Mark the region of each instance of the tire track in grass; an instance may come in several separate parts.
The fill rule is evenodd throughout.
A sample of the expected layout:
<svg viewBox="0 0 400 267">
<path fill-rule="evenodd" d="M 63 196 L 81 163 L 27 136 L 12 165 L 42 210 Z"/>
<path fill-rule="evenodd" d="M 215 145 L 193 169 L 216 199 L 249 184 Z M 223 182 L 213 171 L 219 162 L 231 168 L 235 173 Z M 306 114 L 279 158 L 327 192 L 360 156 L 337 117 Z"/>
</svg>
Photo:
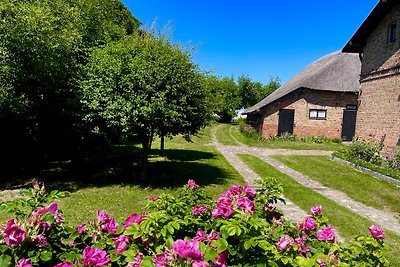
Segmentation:
<svg viewBox="0 0 400 267">
<path fill-rule="evenodd" d="M 284 195 L 302 209 L 307 210 L 311 207 L 317 205 L 321 205 L 324 209 L 323 213 L 338 230 L 343 238 L 348 241 L 352 240 L 359 235 L 368 235 L 369 233 L 367 228 L 375 223 L 359 215 L 352 212 L 347 208 L 338 204 L 333 200 L 328 199 L 325 197 L 309 188 L 307 188 L 302 185 L 289 176 L 281 172 L 257 157 L 246 154 L 242 154 L 238 156 L 245 163 L 256 173 L 262 177 L 274 177 L 280 181 L 284 187 Z M 389 254 L 389 256 L 392 266 L 400 266 L 400 236 L 390 231 L 385 230 L 386 236 L 386 241 L 392 248 Z"/>
</svg>

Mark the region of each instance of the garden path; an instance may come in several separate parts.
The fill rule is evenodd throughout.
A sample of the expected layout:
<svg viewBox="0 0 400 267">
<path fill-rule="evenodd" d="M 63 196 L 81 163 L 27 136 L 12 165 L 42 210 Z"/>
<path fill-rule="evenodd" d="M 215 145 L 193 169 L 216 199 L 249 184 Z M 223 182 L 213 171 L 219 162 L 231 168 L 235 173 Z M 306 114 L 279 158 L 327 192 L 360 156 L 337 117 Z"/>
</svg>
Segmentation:
<svg viewBox="0 0 400 267">
<path fill-rule="evenodd" d="M 325 197 L 334 201 L 341 205 L 346 207 L 353 212 L 372 221 L 378 225 L 394 232 L 400 235 L 400 222 L 394 213 L 377 209 L 363 204 L 352 199 L 342 192 L 322 185 L 314 181 L 307 176 L 286 166 L 280 162 L 271 158 L 270 155 L 331 155 L 332 151 L 302 150 L 270 149 L 255 147 L 250 147 L 240 144 L 237 146 L 224 146 L 218 142 L 214 133 L 213 138 L 213 143 L 220 152 L 243 177 L 245 177 L 245 181 L 250 185 L 254 185 L 254 180 L 262 178 L 255 173 L 235 155 L 240 154 L 247 154 L 255 156 L 274 167 L 280 171 L 290 176 L 304 186 L 317 192 Z M 289 200 L 285 199 L 288 204 L 279 206 L 288 218 L 294 221 L 299 221 L 304 218 L 305 212 Z"/>
</svg>

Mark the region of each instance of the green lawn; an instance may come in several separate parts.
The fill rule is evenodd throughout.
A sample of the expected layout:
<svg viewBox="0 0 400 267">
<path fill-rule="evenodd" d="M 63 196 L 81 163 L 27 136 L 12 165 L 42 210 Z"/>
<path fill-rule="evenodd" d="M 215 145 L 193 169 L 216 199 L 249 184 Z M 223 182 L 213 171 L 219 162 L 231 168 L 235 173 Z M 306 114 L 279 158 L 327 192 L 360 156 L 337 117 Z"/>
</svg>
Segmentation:
<svg viewBox="0 0 400 267">
<path fill-rule="evenodd" d="M 151 196 L 157 196 L 162 193 L 173 193 L 187 182 L 188 179 L 194 179 L 205 191 L 209 195 L 215 197 L 225 191 L 230 185 L 237 184 L 243 184 L 244 180 L 215 149 L 211 146 L 210 129 L 206 129 L 202 133 L 200 137 L 193 138 L 193 143 L 186 142 L 183 138 L 177 137 L 172 140 L 166 139 L 165 148 L 165 157 L 159 156 L 159 144 L 158 140 L 155 141 L 149 168 L 149 177 L 146 181 L 142 181 L 129 183 L 129 180 L 124 179 L 122 183 L 116 183 L 98 187 L 95 185 L 79 189 L 74 192 L 67 198 L 60 200 L 60 206 L 63 210 L 67 221 L 73 224 L 77 224 L 85 221 L 89 219 L 95 218 L 95 211 L 104 209 L 117 218 L 128 216 L 134 212 L 138 212 L 141 208 Z M 133 181 L 137 177 L 130 177 Z M 116 176 L 115 180 L 120 180 Z M 134 157 L 131 160 L 135 161 Z"/>
<path fill-rule="evenodd" d="M 328 187 L 342 191 L 355 200 L 369 206 L 395 212 L 400 213 L 400 187 L 379 179 L 375 178 L 368 174 L 360 172 L 351 167 L 342 164 L 332 160 L 327 157 L 319 156 L 272 156 L 289 167 L 298 171 L 308 176 L 312 179 Z"/>
<path fill-rule="evenodd" d="M 304 210 L 308 211 L 311 206 L 320 205 L 323 207 L 323 213 L 329 220 L 329 222 L 335 226 L 340 234 L 347 242 L 352 240 L 359 235 L 368 235 L 369 233 L 367 228 L 373 224 L 373 222 L 358 215 L 346 208 L 310 189 L 303 186 L 292 178 L 285 174 L 275 169 L 275 168 L 254 156 L 246 155 L 240 155 L 241 159 L 258 174 L 262 177 L 274 177 L 280 181 L 284 187 L 284 195 Z M 400 236 L 397 235 L 389 231 L 386 231 L 386 241 L 392 248 L 389 255 L 392 266 L 400 266 L 400 258 L 397 256 L 400 255 Z"/>
<path fill-rule="evenodd" d="M 230 145 L 235 146 L 240 144 L 233 136 L 232 130 L 239 126 L 238 125 L 228 124 L 219 124 L 218 128 L 217 126 L 216 129 L 216 137 L 219 143 L 223 144 L 224 145 Z"/>
</svg>

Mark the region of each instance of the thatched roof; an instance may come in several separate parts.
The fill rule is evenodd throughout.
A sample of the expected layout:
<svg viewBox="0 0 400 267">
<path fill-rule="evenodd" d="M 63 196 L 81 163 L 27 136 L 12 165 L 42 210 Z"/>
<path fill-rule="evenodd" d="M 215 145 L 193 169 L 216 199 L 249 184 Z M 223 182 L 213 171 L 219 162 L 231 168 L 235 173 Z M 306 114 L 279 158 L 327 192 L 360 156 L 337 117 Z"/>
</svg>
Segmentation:
<svg viewBox="0 0 400 267">
<path fill-rule="evenodd" d="M 347 54 L 339 52 L 335 52 L 319 59 L 308 66 L 286 83 L 264 99 L 255 105 L 247 109 L 244 114 L 255 114 L 259 112 L 268 105 L 286 95 L 298 89 L 303 88 L 314 90 L 318 90 L 338 92 L 359 92 L 359 81 L 361 69 L 361 62 L 357 54 Z"/>
<path fill-rule="evenodd" d="M 378 3 L 365 20 L 342 50 L 342 52 L 353 53 L 363 53 L 363 48 L 366 44 L 366 40 L 370 34 L 378 25 L 395 5 L 399 3 L 398 0 L 382 0 L 378 2 Z"/>
</svg>

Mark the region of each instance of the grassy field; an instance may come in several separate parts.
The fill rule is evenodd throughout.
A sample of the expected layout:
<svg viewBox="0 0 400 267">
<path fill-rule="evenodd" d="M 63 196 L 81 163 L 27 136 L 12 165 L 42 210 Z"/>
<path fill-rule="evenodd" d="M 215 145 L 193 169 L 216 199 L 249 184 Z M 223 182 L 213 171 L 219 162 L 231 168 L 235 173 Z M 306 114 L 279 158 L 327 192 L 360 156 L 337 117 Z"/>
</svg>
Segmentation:
<svg viewBox="0 0 400 267">
<path fill-rule="evenodd" d="M 284 187 L 284 195 L 302 209 L 307 211 L 311 207 L 317 205 L 323 206 L 323 214 L 328 218 L 330 223 L 336 227 L 340 235 L 348 242 L 360 235 L 368 235 L 369 233 L 367 228 L 373 224 L 373 222 L 354 213 L 345 207 L 344 207 L 312 190 L 303 186 L 292 178 L 259 159 L 249 155 L 240 155 L 241 159 L 258 174 L 262 177 L 275 177 Z M 397 256 L 400 255 L 400 236 L 397 235 L 389 231 L 386 231 L 386 241 L 392 248 L 389 255 L 392 266 L 400 266 L 400 258 Z"/>
<path fill-rule="evenodd" d="M 369 206 L 394 212 L 400 213 L 400 187 L 379 179 L 377 179 L 368 174 L 357 171 L 353 168 L 329 159 L 328 157 L 318 156 L 273 156 L 273 157 L 291 168 L 296 170 L 308 176 L 312 179 L 330 188 L 342 191 L 355 200 Z"/>
<path fill-rule="evenodd" d="M 214 197 L 225 191 L 231 184 L 243 184 L 244 180 L 211 145 L 210 129 L 206 129 L 190 143 L 179 137 L 170 140 L 166 138 L 165 149 L 165 156 L 160 156 L 158 139 L 154 144 L 150 159 L 148 179 L 144 181 L 139 178 L 140 172 L 138 167 L 140 155 L 138 145 L 130 144 L 114 146 L 92 152 L 86 159 L 78 162 L 67 162 L 64 167 L 54 168 L 60 176 L 60 180 L 53 176 L 57 175 L 38 177 L 46 181 L 50 187 L 70 190 L 71 194 L 66 198 L 59 200 L 60 207 L 64 212 L 67 222 L 73 225 L 95 218 L 95 211 L 104 209 L 117 218 L 126 217 L 134 212 L 138 212 L 150 197 L 157 196 L 162 193 L 174 193 L 190 179 L 194 179 L 205 191 L 209 195 Z"/>
<path fill-rule="evenodd" d="M 253 138 L 248 137 L 241 133 L 238 124 L 221 124 L 223 125 L 217 129 L 217 135 L 218 141 L 225 145 L 237 145 L 238 142 L 244 144 L 248 146 L 254 146 L 275 149 L 281 149 L 304 150 L 329 150 L 336 151 L 341 149 L 344 147 L 342 144 L 334 143 L 314 143 L 302 141 L 273 140 L 265 140 Z"/>
</svg>

